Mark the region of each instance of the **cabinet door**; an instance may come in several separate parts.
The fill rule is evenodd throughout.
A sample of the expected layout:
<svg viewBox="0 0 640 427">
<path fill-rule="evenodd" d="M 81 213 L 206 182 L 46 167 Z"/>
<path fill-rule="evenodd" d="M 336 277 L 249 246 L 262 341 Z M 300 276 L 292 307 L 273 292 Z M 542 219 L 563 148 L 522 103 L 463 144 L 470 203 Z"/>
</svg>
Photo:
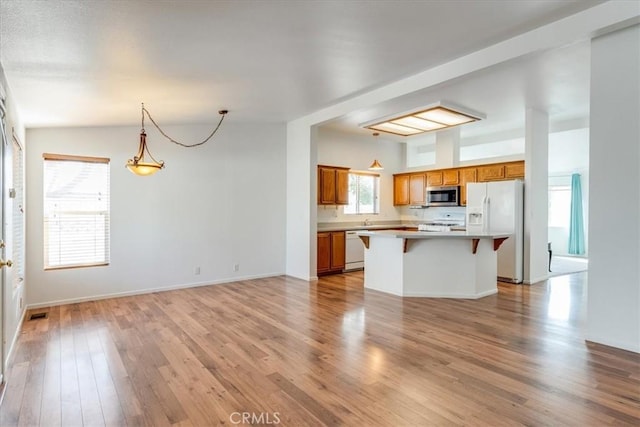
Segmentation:
<svg viewBox="0 0 640 427">
<path fill-rule="evenodd" d="M 334 204 L 336 197 L 336 178 L 335 169 L 331 168 L 319 167 L 320 193 L 320 204 Z"/>
<path fill-rule="evenodd" d="M 331 233 L 317 233 L 317 273 L 327 272 L 331 270 Z"/>
<path fill-rule="evenodd" d="M 500 180 L 504 179 L 505 175 L 505 169 L 504 164 L 493 164 L 495 165 L 477 166 L 478 182 L 482 182 L 496 180 Z"/>
<path fill-rule="evenodd" d="M 443 176 L 442 171 L 436 171 L 434 172 L 427 172 L 426 176 L 427 180 L 427 186 L 439 186 L 443 185 Z"/>
<path fill-rule="evenodd" d="M 395 175 L 394 178 L 394 206 L 401 206 L 409 204 L 409 175 Z"/>
<path fill-rule="evenodd" d="M 459 184 L 459 170 L 457 169 L 449 169 L 442 171 L 443 183 L 443 185 L 455 185 Z"/>
<path fill-rule="evenodd" d="M 331 270 L 340 270 L 344 269 L 345 265 L 346 243 L 345 236 L 345 232 L 331 232 Z"/>
<path fill-rule="evenodd" d="M 520 178 L 524 178 L 525 172 L 525 167 L 524 162 L 517 162 L 505 164 L 505 177 L 511 179 Z"/>
<path fill-rule="evenodd" d="M 414 205 L 421 205 L 425 203 L 425 174 L 419 174 L 415 175 L 410 175 L 410 183 L 409 204 Z"/>
<path fill-rule="evenodd" d="M 475 168 L 460 169 L 460 201 L 461 206 L 466 206 L 467 203 L 466 184 L 470 182 L 476 182 L 477 174 L 477 169 Z"/>
<path fill-rule="evenodd" d="M 349 175 L 348 170 L 344 169 L 335 169 L 336 186 L 335 203 L 341 205 L 348 205 L 349 201 Z"/>
</svg>

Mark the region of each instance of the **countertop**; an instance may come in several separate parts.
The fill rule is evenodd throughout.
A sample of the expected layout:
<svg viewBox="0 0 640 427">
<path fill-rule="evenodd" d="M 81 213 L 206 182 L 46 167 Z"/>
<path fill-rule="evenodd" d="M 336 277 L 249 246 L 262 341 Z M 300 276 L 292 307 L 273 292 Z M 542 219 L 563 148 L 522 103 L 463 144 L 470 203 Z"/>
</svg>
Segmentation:
<svg viewBox="0 0 640 427">
<path fill-rule="evenodd" d="M 360 223 L 346 223 L 324 224 L 318 224 L 317 229 L 318 232 L 341 231 L 370 230 L 381 230 L 393 228 L 417 228 L 418 224 L 412 224 L 397 222 L 391 222 L 387 223 L 379 223 L 367 225 L 363 225 Z"/>
<path fill-rule="evenodd" d="M 422 239 L 441 238 L 464 239 L 481 239 L 485 238 L 498 239 L 507 238 L 513 235 L 512 233 L 494 232 L 476 232 L 458 231 L 440 232 L 418 231 L 385 230 L 375 231 L 363 231 L 356 233 L 360 236 L 376 236 L 409 239 Z"/>
<path fill-rule="evenodd" d="M 416 229 L 420 223 L 411 223 L 391 222 L 382 224 L 378 223 L 369 225 L 364 225 L 356 223 L 352 223 L 318 224 L 317 228 L 317 232 L 346 231 L 384 230 L 403 228 L 412 228 Z M 466 230 L 464 226 L 452 226 L 451 231 L 464 231 Z M 392 231 L 402 231 L 400 230 L 389 230 Z"/>
</svg>

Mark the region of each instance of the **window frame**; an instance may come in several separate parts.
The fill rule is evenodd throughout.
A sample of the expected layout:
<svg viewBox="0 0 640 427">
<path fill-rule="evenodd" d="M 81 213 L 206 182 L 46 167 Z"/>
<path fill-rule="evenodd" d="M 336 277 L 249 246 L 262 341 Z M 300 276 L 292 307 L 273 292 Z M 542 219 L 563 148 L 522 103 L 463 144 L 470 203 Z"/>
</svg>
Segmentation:
<svg viewBox="0 0 640 427">
<path fill-rule="evenodd" d="M 349 183 L 351 180 L 351 175 L 358 176 L 358 180 L 356 194 L 357 199 L 355 204 L 356 210 L 355 212 L 347 212 L 347 208 L 352 204 L 350 203 L 344 207 L 344 215 L 380 215 L 380 183 L 381 175 L 375 172 L 353 171 L 349 171 Z M 360 176 L 374 177 L 373 186 L 373 196 L 374 200 L 373 207 L 373 212 L 360 212 L 360 183 Z M 349 200 L 351 197 L 351 191 L 349 191 Z"/>
<path fill-rule="evenodd" d="M 104 261 L 95 261 L 84 263 L 72 263 L 61 265 L 49 265 L 48 255 L 49 255 L 48 249 L 50 245 L 48 238 L 48 228 L 49 218 L 47 214 L 47 189 L 43 188 L 43 250 L 43 263 L 45 271 L 67 269 L 107 266 L 110 264 L 110 257 L 111 241 L 110 234 L 111 218 L 110 205 L 111 193 L 110 189 L 111 185 L 110 178 L 110 158 L 47 153 L 43 153 L 43 180 L 46 179 L 45 165 L 47 161 L 92 163 L 107 164 L 106 178 L 107 182 L 107 193 L 108 199 L 105 211 L 96 210 L 87 212 L 93 212 L 97 216 L 101 211 L 105 216 L 105 233 L 104 237 L 105 245 L 105 252 Z M 67 212 L 77 213 L 76 210 Z"/>
</svg>

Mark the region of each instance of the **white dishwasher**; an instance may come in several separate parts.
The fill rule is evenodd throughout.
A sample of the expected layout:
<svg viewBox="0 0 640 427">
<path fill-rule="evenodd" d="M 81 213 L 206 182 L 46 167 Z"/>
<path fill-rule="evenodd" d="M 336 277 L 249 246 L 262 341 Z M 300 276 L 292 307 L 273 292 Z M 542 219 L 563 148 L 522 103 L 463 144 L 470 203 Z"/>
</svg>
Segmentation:
<svg viewBox="0 0 640 427">
<path fill-rule="evenodd" d="M 356 235 L 357 231 L 346 231 L 346 244 L 345 267 L 344 271 L 350 271 L 364 268 L 364 245 L 360 238 Z M 357 230 L 360 231 L 367 231 L 365 230 Z"/>
</svg>

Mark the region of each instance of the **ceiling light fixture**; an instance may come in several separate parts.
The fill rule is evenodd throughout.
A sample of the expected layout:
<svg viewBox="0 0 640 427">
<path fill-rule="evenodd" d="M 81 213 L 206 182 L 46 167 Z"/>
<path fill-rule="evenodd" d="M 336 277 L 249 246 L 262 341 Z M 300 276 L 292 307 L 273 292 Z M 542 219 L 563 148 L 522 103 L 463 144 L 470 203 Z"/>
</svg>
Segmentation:
<svg viewBox="0 0 640 427">
<path fill-rule="evenodd" d="M 374 159 L 374 160 L 370 166 L 369 166 L 368 170 L 377 171 L 384 170 L 384 168 L 379 162 L 377 159 Z M 379 135 L 379 133 L 378 132 L 374 132 L 372 135 L 377 138 Z"/>
<path fill-rule="evenodd" d="M 438 103 L 417 111 L 391 116 L 361 124 L 360 126 L 373 130 L 389 133 L 402 136 L 410 136 L 436 130 L 440 130 L 455 126 L 480 120 L 487 117 L 482 114 L 474 112 L 466 111 L 458 107 Z"/>
<path fill-rule="evenodd" d="M 164 161 L 157 162 L 149 151 L 146 141 L 146 134 L 144 126 L 145 114 L 162 135 L 170 141 L 183 147 L 190 148 L 202 145 L 212 138 L 220 127 L 228 110 L 221 110 L 218 112 L 221 116 L 217 125 L 208 137 L 201 142 L 193 144 L 184 144 L 173 139 L 166 134 L 159 126 L 151 116 L 145 107 L 143 102 L 141 109 L 142 114 L 140 138 L 139 148 L 137 153 L 133 158 L 128 160 L 126 166 L 132 173 L 141 176 L 145 176 L 152 175 L 164 167 Z M 151 161 L 145 161 L 145 154 L 149 157 Z"/>
</svg>

